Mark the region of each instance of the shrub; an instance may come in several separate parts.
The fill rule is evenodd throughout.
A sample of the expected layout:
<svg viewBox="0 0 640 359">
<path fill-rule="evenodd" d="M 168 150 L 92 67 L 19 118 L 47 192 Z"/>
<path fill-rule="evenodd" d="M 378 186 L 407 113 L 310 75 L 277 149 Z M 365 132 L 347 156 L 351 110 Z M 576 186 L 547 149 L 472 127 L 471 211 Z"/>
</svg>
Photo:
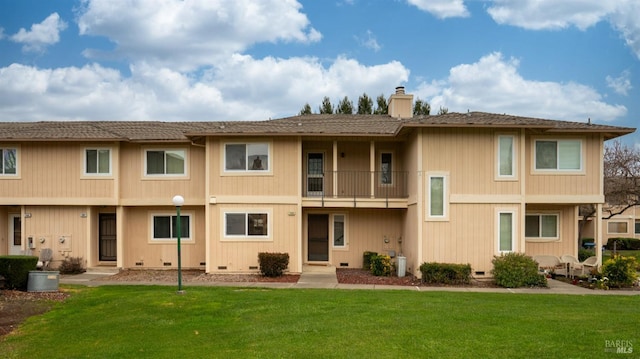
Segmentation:
<svg viewBox="0 0 640 359">
<path fill-rule="evenodd" d="M 11 256 L 0 256 L 0 276 L 5 277 L 5 287 L 11 289 L 26 290 L 29 275 L 29 271 L 36 270 L 38 259 L 36 256 L 13 255 Z"/>
<path fill-rule="evenodd" d="M 378 253 L 377 252 L 365 251 L 363 254 L 363 269 L 366 270 L 371 270 L 371 258 L 378 255 Z"/>
<path fill-rule="evenodd" d="M 278 277 L 283 275 L 283 271 L 287 268 L 289 261 L 289 257 L 288 253 L 270 253 L 262 252 L 258 254 L 258 258 L 261 272 L 263 276 L 270 277 Z"/>
<path fill-rule="evenodd" d="M 77 274 L 84 273 L 85 269 L 82 262 L 84 262 L 82 257 L 68 257 L 59 265 L 58 269 L 61 274 Z"/>
<path fill-rule="evenodd" d="M 602 267 L 602 275 L 607 278 L 610 287 L 631 287 L 637 278 L 636 267 L 636 257 L 615 256 L 604 263 Z"/>
<path fill-rule="evenodd" d="M 585 248 L 580 248 L 578 251 L 578 260 L 581 262 L 592 256 L 596 255 L 595 254 L 594 250 L 584 249 Z"/>
<path fill-rule="evenodd" d="M 609 250 L 613 250 L 615 245 L 616 250 L 640 250 L 640 239 L 632 238 L 609 238 L 605 247 L 605 248 Z"/>
<path fill-rule="evenodd" d="M 371 268 L 371 273 L 376 276 L 390 276 L 392 273 L 392 269 L 391 260 L 390 256 L 386 255 L 375 255 L 370 258 L 371 262 L 370 264 Z"/>
<path fill-rule="evenodd" d="M 435 263 L 426 263 L 421 264 L 420 269 L 422 276 L 422 282 L 433 284 L 466 284 L 470 283 L 471 275 L 471 266 L 468 264 Z"/>
<path fill-rule="evenodd" d="M 492 262 L 494 266 L 492 273 L 495 279 L 497 285 L 509 288 L 514 288 L 528 286 L 547 286 L 547 281 L 544 275 L 538 272 L 538 263 L 530 257 L 522 253 L 508 253 L 500 256 L 494 256 Z"/>
</svg>

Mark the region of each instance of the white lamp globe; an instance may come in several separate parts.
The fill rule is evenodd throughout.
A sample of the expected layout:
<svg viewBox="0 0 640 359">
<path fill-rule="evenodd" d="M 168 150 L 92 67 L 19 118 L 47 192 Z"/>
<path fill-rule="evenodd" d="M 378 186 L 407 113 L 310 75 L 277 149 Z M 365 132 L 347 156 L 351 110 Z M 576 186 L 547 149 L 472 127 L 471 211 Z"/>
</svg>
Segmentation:
<svg viewBox="0 0 640 359">
<path fill-rule="evenodd" d="M 172 200 L 174 205 L 177 207 L 181 207 L 184 203 L 185 202 L 184 198 L 180 195 L 175 195 Z"/>
</svg>

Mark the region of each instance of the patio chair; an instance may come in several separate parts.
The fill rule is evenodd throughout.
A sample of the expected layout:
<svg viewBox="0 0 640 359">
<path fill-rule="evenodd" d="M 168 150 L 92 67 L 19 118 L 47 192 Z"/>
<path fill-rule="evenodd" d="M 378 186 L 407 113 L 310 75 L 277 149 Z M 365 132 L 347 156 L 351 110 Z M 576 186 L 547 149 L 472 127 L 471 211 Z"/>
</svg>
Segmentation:
<svg viewBox="0 0 640 359">
<path fill-rule="evenodd" d="M 543 270 L 551 271 L 557 274 L 560 274 L 566 276 L 568 275 L 567 270 L 566 264 L 561 261 L 559 257 L 552 255 L 537 255 L 532 258 L 538 263 L 538 267 L 540 271 L 545 271 Z"/>
<path fill-rule="evenodd" d="M 584 275 L 584 268 L 583 263 L 580 262 L 575 256 L 566 254 L 568 255 L 562 255 L 560 260 L 564 263 L 568 265 L 569 276 L 574 277 L 578 272 L 580 275 Z"/>
<path fill-rule="evenodd" d="M 592 271 L 591 270 L 599 268 L 598 267 L 597 258 L 596 256 L 591 256 L 586 259 L 586 260 L 582 262 L 583 268 L 583 273 L 584 275 L 587 270 L 587 274 Z"/>
<path fill-rule="evenodd" d="M 51 261 L 53 256 L 53 253 L 52 249 L 48 248 L 42 248 L 40 252 L 39 259 L 37 263 L 37 269 L 42 270 L 48 270 Z"/>
</svg>

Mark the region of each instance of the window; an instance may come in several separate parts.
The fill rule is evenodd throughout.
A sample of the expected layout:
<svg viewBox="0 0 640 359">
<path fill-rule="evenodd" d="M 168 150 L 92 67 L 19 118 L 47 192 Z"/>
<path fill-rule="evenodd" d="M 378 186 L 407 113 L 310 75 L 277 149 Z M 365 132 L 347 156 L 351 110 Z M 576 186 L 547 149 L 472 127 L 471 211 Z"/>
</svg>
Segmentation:
<svg viewBox="0 0 640 359">
<path fill-rule="evenodd" d="M 640 234 L 640 220 L 636 219 L 635 222 L 635 234 Z"/>
<path fill-rule="evenodd" d="M 92 175 L 107 175 L 111 174 L 111 153 L 110 149 L 85 149 L 85 174 Z"/>
<path fill-rule="evenodd" d="M 509 252 L 514 250 L 514 244 L 513 244 L 515 236 L 514 233 L 514 212 L 509 212 L 502 211 L 498 213 L 498 248 L 500 252 Z"/>
<path fill-rule="evenodd" d="M 333 247 L 346 247 L 345 232 L 345 215 L 341 214 L 335 214 L 331 217 L 333 217 Z"/>
<path fill-rule="evenodd" d="M 154 241 L 171 240 L 177 239 L 177 216 L 170 214 L 152 214 L 152 238 Z M 181 214 L 180 219 L 180 234 L 181 240 L 191 240 L 191 235 L 190 237 L 191 229 L 190 227 L 191 223 L 191 214 Z"/>
<path fill-rule="evenodd" d="M 392 163 L 392 153 L 381 153 L 380 174 L 380 184 L 393 184 Z"/>
<path fill-rule="evenodd" d="M 582 169 L 581 150 L 582 144 L 580 140 L 540 140 L 535 142 L 535 170 L 545 170 L 578 171 Z"/>
<path fill-rule="evenodd" d="M 624 234 L 628 233 L 628 229 L 627 222 L 608 222 L 608 233 L 613 234 Z"/>
<path fill-rule="evenodd" d="M 514 144 L 515 140 L 514 136 L 498 136 L 498 177 L 515 177 L 515 151 Z"/>
<path fill-rule="evenodd" d="M 17 175 L 17 148 L 0 148 L 0 175 L 6 176 L 10 176 Z"/>
<path fill-rule="evenodd" d="M 266 143 L 254 143 L 250 144 L 225 144 L 225 171 L 236 171 L 240 172 L 245 171 L 268 171 L 270 167 L 269 158 L 269 145 Z"/>
<path fill-rule="evenodd" d="M 182 149 L 177 149 L 173 150 L 145 150 L 145 161 L 146 175 L 151 176 L 159 176 L 166 175 L 170 176 L 177 175 L 186 175 L 186 151 Z"/>
<path fill-rule="evenodd" d="M 428 209 L 428 216 L 434 218 L 442 218 L 446 217 L 446 204 L 445 200 L 446 194 L 446 181 L 444 176 L 434 175 L 429 175 L 428 180 L 429 189 L 428 190 L 429 202 Z"/>
<path fill-rule="evenodd" d="M 558 230 L 559 216 L 556 214 L 532 214 L 526 215 L 525 222 L 525 235 L 527 238 L 554 239 L 558 239 Z"/>
<path fill-rule="evenodd" d="M 268 213 L 252 212 L 228 212 L 224 214 L 225 221 L 224 226 L 225 230 L 224 233 L 225 237 L 261 237 L 263 238 L 268 237 Z"/>
</svg>

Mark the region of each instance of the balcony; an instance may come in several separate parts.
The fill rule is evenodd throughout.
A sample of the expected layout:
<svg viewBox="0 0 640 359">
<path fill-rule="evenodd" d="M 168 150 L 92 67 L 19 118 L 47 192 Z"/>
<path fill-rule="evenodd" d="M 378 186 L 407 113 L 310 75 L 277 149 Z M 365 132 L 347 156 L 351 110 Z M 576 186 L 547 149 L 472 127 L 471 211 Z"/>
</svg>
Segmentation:
<svg viewBox="0 0 640 359">
<path fill-rule="evenodd" d="M 406 208 L 408 195 L 407 186 L 408 173 L 403 171 L 328 171 L 321 173 L 308 173 L 304 175 L 303 194 L 303 205 L 311 207 L 346 207 L 395 208 Z"/>
</svg>

